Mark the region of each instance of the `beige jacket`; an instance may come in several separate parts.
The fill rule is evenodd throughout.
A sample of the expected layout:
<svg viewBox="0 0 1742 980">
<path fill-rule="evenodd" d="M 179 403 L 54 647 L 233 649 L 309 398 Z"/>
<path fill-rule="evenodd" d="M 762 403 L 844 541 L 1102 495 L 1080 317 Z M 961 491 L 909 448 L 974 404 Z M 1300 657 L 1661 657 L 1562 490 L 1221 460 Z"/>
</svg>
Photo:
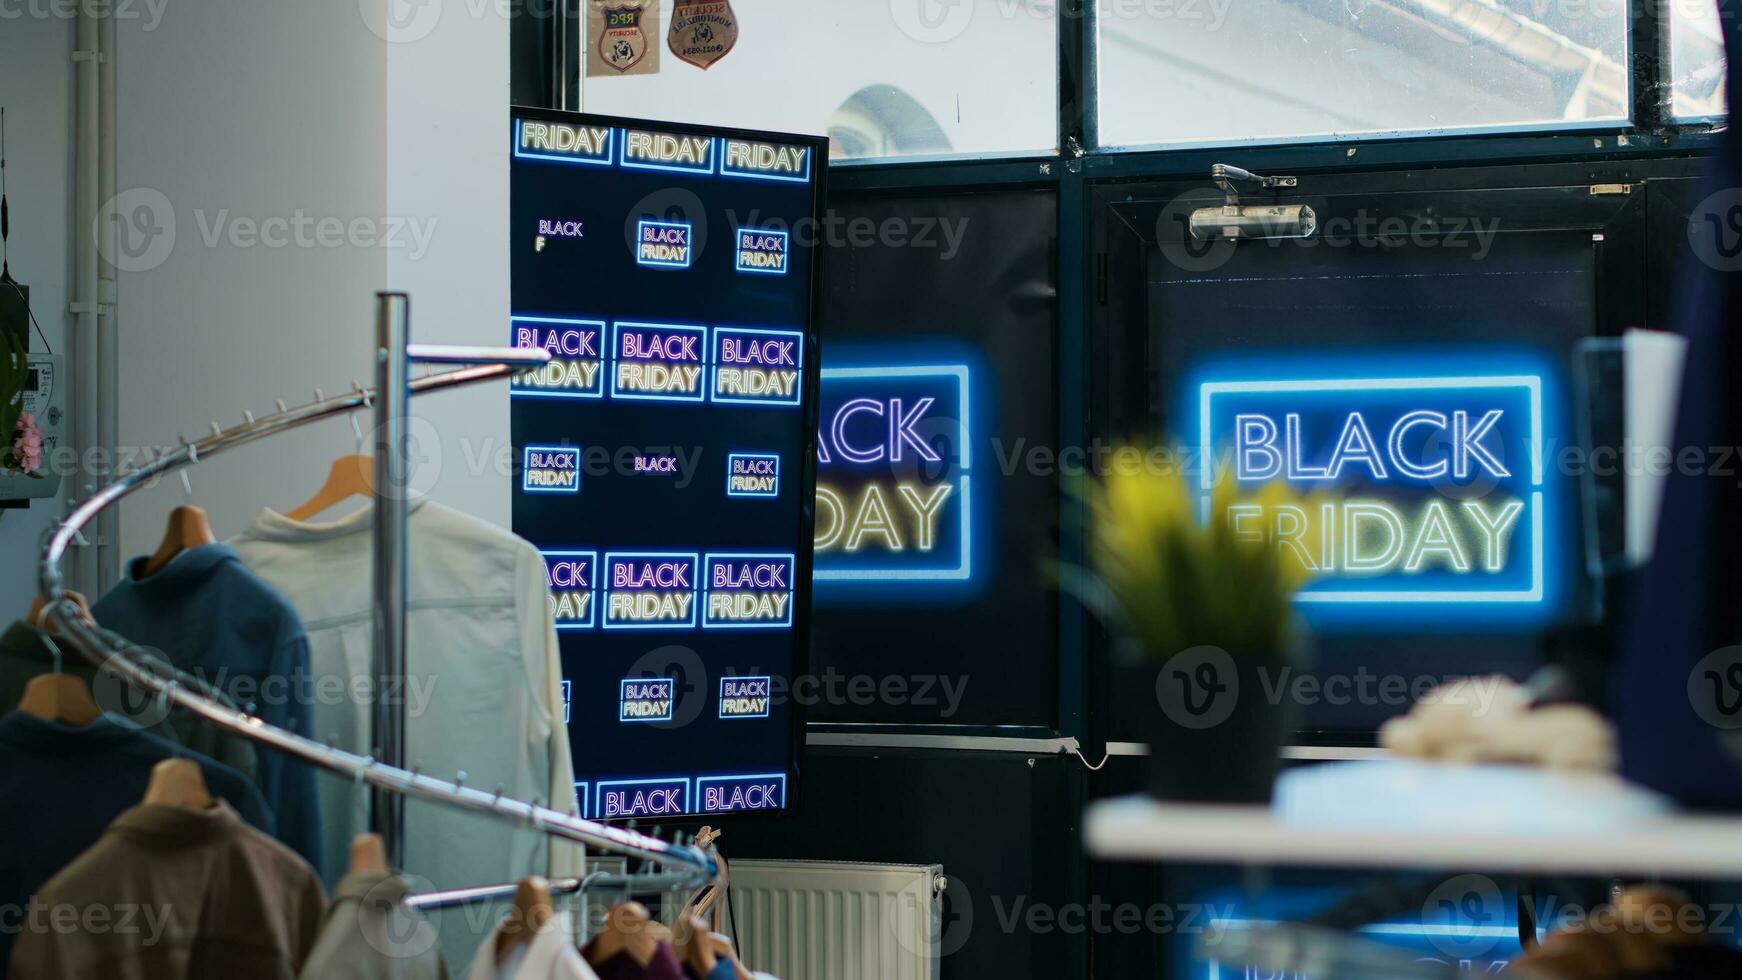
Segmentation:
<svg viewBox="0 0 1742 980">
<path fill-rule="evenodd" d="M 494 525 L 419 497 L 412 499 L 408 524 L 408 609 L 407 762 L 434 776 L 451 779 L 464 770 L 467 785 L 567 811 L 575 806 L 574 776 L 562 707 L 560 655 L 548 605 L 548 581 L 542 557 L 532 544 Z M 303 620 L 315 682 L 313 714 L 316 738 L 365 755 L 370 728 L 372 515 L 366 507 L 334 522 L 306 524 L 268 510 L 230 543 L 250 570 L 288 599 Z M 442 889 L 512 881 L 533 871 L 561 877 L 583 874 L 581 849 L 499 821 L 424 801 L 406 802 L 405 870 Z M 368 829 L 368 792 L 337 776 L 323 772 L 317 778 L 326 854 L 347 854 L 353 835 Z M 447 961 L 466 964 L 491 924 L 462 908 L 435 914 Z"/>
</svg>

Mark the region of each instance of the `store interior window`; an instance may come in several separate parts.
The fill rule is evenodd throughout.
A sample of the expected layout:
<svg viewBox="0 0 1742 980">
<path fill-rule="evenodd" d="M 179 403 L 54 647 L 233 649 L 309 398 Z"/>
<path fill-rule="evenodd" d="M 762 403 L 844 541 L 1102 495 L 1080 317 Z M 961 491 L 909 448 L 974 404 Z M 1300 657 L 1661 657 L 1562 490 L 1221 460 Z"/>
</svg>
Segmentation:
<svg viewBox="0 0 1742 980">
<path fill-rule="evenodd" d="M 676 55 L 667 40 L 674 26 L 672 0 L 633 0 L 623 5 L 639 12 L 632 32 L 607 38 L 594 17 L 586 26 L 587 74 L 582 83 L 583 107 L 589 112 L 801 133 L 828 133 L 833 161 L 996 156 L 1055 152 L 1057 144 L 1057 21 L 1055 5 L 1045 0 L 900 0 L 872 3 L 861 0 L 733 0 L 736 37 L 705 69 Z M 626 43 L 617 62 L 597 56 L 601 43 Z"/>
<path fill-rule="evenodd" d="M 1671 60 L 1671 76 L 1673 83 L 1673 109 L 1676 116 L 1684 118 L 1720 117 L 1726 113 L 1726 94 L 1724 85 L 1726 69 L 1718 0 L 1671 0 L 1668 4 L 1670 18 Z"/>
<path fill-rule="evenodd" d="M 822 684 L 807 718 L 821 722 L 1050 727 L 1055 723 L 1058 620 L 1046 564 L 1056 553 L 1056 462 L 1049 452 L 1058 440 L 1055 356 L 1057 199 L 1049 193 L 1016 191 L 965 195 L 838 196 L 830 203 L 839 238 L 830 241 L 821 296 L 828 338 L 822 348 L 819 405 L 812 669 Z"/>
<path fill-rule="evenodd" d="M 1629 104 L 1626 3 L 1543 4 L 1522 0 L 1269 0 L 1158 5 L 1127 0 L 1112 0 L 1098 6 L 1100 143 L 1109 148 L 1204 142 L 1214 143 L 1383 134 L 1549 127 L 1625 119 Z"/>
</svg>

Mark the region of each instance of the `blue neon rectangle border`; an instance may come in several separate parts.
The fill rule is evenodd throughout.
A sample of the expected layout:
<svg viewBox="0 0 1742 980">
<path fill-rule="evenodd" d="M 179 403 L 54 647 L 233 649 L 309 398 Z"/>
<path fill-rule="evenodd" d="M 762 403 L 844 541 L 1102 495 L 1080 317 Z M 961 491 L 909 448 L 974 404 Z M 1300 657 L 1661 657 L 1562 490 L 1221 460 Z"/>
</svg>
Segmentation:
<svg viewBox="0 0 1742 980">
<path fill-rule="evenodd" d="M 530 494 L 557 494 L 578 495 L 581 488 L 581 448 L 577 446 L 559 446 L 527 444 L 523 446 L 521 493 Z M 559 451 L 573 453 L 575 457 L 575 486 L 571 489 L 529 487 L 525 481 L 532 470 L 528 457 L 534 451 L 547 452 Z"/>
<path fill-rule="evenodd" d="M 554 392 L 516 387 L 511 379 L 509 390 L 511 398 L 547 398 L 596 400 L 604 398 L 606 390 L 603 372 L 608 370 L 612 359 L 601 353 L 599 360 L 601 372 L 597 392 Z M 511 331 L 516 320 L 532 323 L 551 323 L 596 326 L 602 339 L 609 332 L 610 324 L 603 320 L 515 315 L 510 315 Z"/>
<path fill-rule="evenodd" d="M 677 631 L 697 628 L 697 605 L 694 600 L 700 589 L 692 586 L 691 614 L 689 622 L 681 624 L 664 623 L 648 624 L 612 624 L 607 615 L 600 615 L 601 628 L 608 630 L 664 630 Z M 625 551 L 606 552 L 602 560 L 609 570 L 612 560 L 617 557 L 652 558 L 690 558 L 696 571 L 701 569 L 701 556 L 699 552 Z M 607 607 L 611 589 L 608 582 L 599 586 L 607 600 Z"/>
<path fill-rule="evenodd" d="M 612 366 L 609 391 L 612 399 L 652 401 L 692 404 L 706 404 L 711 391 L 710 382 L 711 328 L 705 325 L 649 322 L 624 320 L 611 322 L 611 339 L 612 355 L 609 360 Z M 620 362 L 618 341 L 621 327 L 692 330 L 701 332 L 703 357 L 697 366 L 701 368 L 700 387 L 696 397 L 678 397 L 666 395 L 650 395 L 620 392 L 617 387 L 616 365 Z M 631 363 L 672 363 L 664 362 L 631 360 Z"/>
<path fill-rule="evenodd" d="M 940 569 L 922 568 L 830 569 L 813 568 L 813 579 L 820 581 L 867 582 L 874 581 L 962 581 L 972 578 L 971 501 L 971 466 L 973 446 L 970 436 L 971 391 L 968 365 L 963 364 L 949 365 L 902 365 L 861 367 L 821 368 L 821 378 L 862 379 L 924 377 L 950 377 L 958 381 L 960 410 L 957 456 L 961 471 L 957 489 L 962 501 L 959 532 L 961 557 L 956 567 Z"/>
<path fill-rule="evenodd" d="M 606 819 L 619 820 L 640 818 L 628 816 L 604 817 L 603 796 L 607 789 L 628 786 L 659 786 L 676 784 L 684 789 L 684 806 L 680 813 L 685 814 L 692 813 L 691 806 L 693 799 L 692 782 L 689 777 L 670 777 L 668 778 L 649 778 L 600 781 L 595 784 L 595 811 L 599 816 L 595 819 Z M 674 816 L 680 814 L 661 814 L 656 816 Z"/>
<path fill-rule="evenodd" d="M 789 587 L 786 591 L 788 597 L 787 612 L 784 621 L 776 623 L 709 623 L 706 612 L 702 612 L 702 629 L 789 629 L 793 623 L 794 603 L 796 587 Z M 795 553 L 775 553 L 711 552 L 703 555 L 701 568 L 704 572 L 703 583 L 710 581 L 708 573 L 709 564 L 714 558 L 733 559 L 786 559 L 790 570 L 796 577 L 797 565 Z M 706 597 L 713 590 L 704 585 L 700 589 L 705 611 Z"/>
<path fill-rule="evenodd" d="M 1425 603 L 1540 602 L 1544 595 L 1544 537 L 1543 500 L 1544 464 L 1542 378 L 1536 375 L 1450 376 L 1446 377 L 1320 379 L 1285 381 L 1204 382 L 1199 390 L 1200 447 L 1212 453 L 1211 399 L 1220 394 L 1278 393 L 1324 391 L 1464 390 L 1525 388 L 1530 394 L 1531 481 L 1530 510 L 1532 524 L 1531 589 L 1429 591 L 1425 590 L 1354 590 L 1312 593 L 1303 589 L 1295 594 L 1296 603 Z M 1199 483 L 1204 500 L 1213 488 L 1216 468 L 1205 466 Z"/>
<path fill-rule="evenodd" d="M 662 723 L 672 721 L 675 715 L 675 703 L 677 690 L 675 678 L 655 677 L 645 677 L 641 678 L 624 678 L 620 680 L 619 697 L 619 724 L 648 723 Z M 630 683 L 648 683 L 656 680 L 666 680 L 671 686 L 671 694 L 667 716 L 655 718 L 625 718 L 622 713 L 625 703 L 624 690 Z"/>
<path fill-rule="evenodd" d="M 698 814 L 776 812 L 783 812 L 789 809 L 787 773 L 749 773 L 744 774 L 700 776 L 694 777 L 693 801 L 687 801 L 693 808 L 690 812 Z M 780 780 L 782 798 L 779 806 L 765 811 L 751 810 L 702 810 L 702 788 L 705 784 L 729 781 L 776 779 Z"/>
<path fill-rule="evenodd" d="M 734 498 L 754 498 L 765 499 L 778 497 L 780 492 L 779 487 L 781 464 L 781 455 L 777 452 L 747 452 L 728 453 L 726 460 L 727 464 L 725 473 L 727 481 L 726 496 Z M 775 488 L 771 491 L 735 491 L 731 490 L 732 461 L 739 458 L 772 458 L 775 463 Z"/>
<path fill-rule="evenodd" d="M 716 345 L 722 331 L 727 333 L 754 334 L 794 338 L 798 340 L 798 362 L 794 369 L 802 382 L 805 353 L 805 336 L 803 331 L 778 328 L 744 327 L 725 325 L 715 325 L 709 328 L 710 334 L 708 352 L 713 370 L 713 380 L 717 381 L 720 365 Z M 721 397 L 710 383 L 707 390 L 710 401 L 720 404 L 733 404 L 772 407 L 796 407 L 802 404 L 803 384 L 795 384 L 795 389 L 789 400 L 785 399 L 732 397 Z"/>
<path fill-rule="evenodd" d="M 721 676 L 717 693 L 716 710 L 717 718 L 724 721 L 764 719 L 770 717 L 772 704 L 772 675 L 736 675 L 736 676 Z M 722 703 L 725 697 L 724 688 L 728 681 L 741 681 L 744 680 L 762 680 L 768 682 L 769 690 L 769 706 L 762 712 L 758 714 L 737 714 L 729 716 L 723 713 Z"/>
<path fill-rule="evenodd" d="M 613 151 L 612 146 L 616 141 L 617 127 L 606 127 L 608 143 L 603 158 L 564 156 L 533 152 L 522 152 L 520 148 L 521 128 L 525 120 L 516 116 L 511 136 L 511 155 L 516 158 L 588 166 L 611 166 L 613 162 Z"/>
<path fill-rule="evenodd" d="M 696 176 L 708 176 L 716 173 L 719 156 L 719 137 L 708 137 L 710 145 L 707 168 L 698 169 L 694 167 L 665 164 L 653 164 L 638 162 L 632 162 L 627 159 L 627 149 L 628 137 L 631 127 L 621 127 L 619 133 L 617 163 L 626 169 L 645 170 L 677 173 Z M 638 131 L 660 135 L 689 137 L 693 134 L 680 134 L 640 127 L 633 127 Z"/>
<path fill-rule="evenodd" d="M 559 631 L 573 631 L 593 628 L 598 623 L 597 602 L 600 590 L 597 580 L 597 569 L 599 562 L 599 554 L 597 550 L 576 549 L 538 549 L 542 557 L 553 556 L 562 557 L 589 556 L 592 560 L 594 582 L 588 591 L 591 597 L 588 616 L 585 622 L 569 622 L 553 621 L 554 628 Z M 547 564 L 547 583 L 549 573 Z"/>
<path fill-rule="evenodd" d="M 805 173 L 801 176 L 774 175 L 758 172 L 750 172 L 728 168 L 724 144 L 735 140 L 742 142 L 791 147 L 794 145 L 772 140 L 758 140 L 740 139 L 733 137 L 715 137 L 721 145 L 718 151 L 718 171 L 721 176 L 729 178 L 757 180 L 790 183 L 811 183 L 814 167 L 815 147 L 807 147 Z"/>
<path fill-rule="evenodd" d="M 791 233 L 785 230 L 748 227 L 740 227 L 735 230 L 734 241 L 735 271 L 742 274 L 773 276 L 785 276 L 790 272 L 792 255 L 791 242 Z M 760 269 L 746 266 L 742 264 L 743 249 L 737 244 L 741 235 L 746 232 L 767 235 L 777 235 L 785 241 L 786 247 L 783 253 L 786 261 L 780 270 Z"/>
<path fill-rule="evenodd" d="M 635 261 L 638 266 L 647 268 L 670 269 L 690 269 L 693 264 L 695 237 L 693 223 L 687 222 L 643 218 L 637 220 Z M 639 248 L 643 244 L 642 237 L 643 229 L 648 226 L 682 228 L 688 232 L 689 241 L 687 254 L 690 258 L 681 263 L 659 260 L 645 260 L 639 256 Z"/>
</svg>

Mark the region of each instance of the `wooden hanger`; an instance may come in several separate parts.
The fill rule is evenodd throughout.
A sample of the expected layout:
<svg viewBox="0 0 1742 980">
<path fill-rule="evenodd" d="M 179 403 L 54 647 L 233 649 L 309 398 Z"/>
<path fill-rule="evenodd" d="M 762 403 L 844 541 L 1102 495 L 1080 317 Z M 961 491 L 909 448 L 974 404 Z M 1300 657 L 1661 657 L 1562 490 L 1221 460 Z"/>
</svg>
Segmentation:
<svg viewBox="0 0 1742 980">
<path fill-rule="evenodd" d="M 370 456 L 353 454 L 338 458 L 332 463 L 325 482 L 309 500 L 284 515 L 294 521 L 306 521 L 348 498 L 355 496 L 372 496 L 374 492 L 374 459 Z"/>
<path fill-rule="evenodd" d="M 177 757 L 162 760 L 153 767 L 150 780 L 142 803 L 150 805 L 178 806 L 193 809 L 207 809 L 215 805 L 199 765 L 191 759 Z"/>
<path fill-rule="evenodd" d="M 212 544 L 216 541 L 205 512 L 202 508 L 190 505 L 181 505 L 172 510 L 168 519 L 165 535 L 157 550 L 147 560 L 139 577 L 149 577 L 162 569 L 177 555 L 191 548 Z"/>
<path fill-rule="evenodd" d="M 641 903 L 629 901 L 612 908 L 607 914 L 604 926 L 589 948 L 588 962 L 595 967 L 608 961 L 620 953 L 627 952 L 636 964 L 644 968 L 651 962 L 657 950 L 658 941 L 650 927 L 653 923 L 647 910 Z"/>
<path fill-rule="evenodd" d="M 36 675 L 26 683 L 16 709 L 46 721 L 81 727 L 94 723 L 103 713 L 95 701 L 90 688 L 83 679 L 71 674 L 55 672 Z"/>
<path fill-rule="evenodd" d="M 383 839 L 376 833 L 363 833 L 357 835 L 352 841 L 349 874 L 383 874 L 389 871 L 386 859 Z"/>
<path fill-rule="evenodd" d="M 521 880 L 515 894 L 513 907 L 498 936 L 496 954 L 499 966 L 517 946 L 531 943 L 534 937 L 555 915 L 554 905 L 548 881 L 542 877 L 534 875 Z"/>
<path fill-rule="evenodd" d="M 97 704 L 87 683 L 79 676 L 62 673 L 57 659 L 55 671 L 32 677 L 26 684 L 17 706 L 18 710 L 43 720 L 83 727 L 94 723 L 103 713 Z M 48 635 L 55 634 L 54 623 L 45 617 L 46 603 L 40 595 L 33 599 L 25 620 L 26 625 L 36 628 Z M 88 605 L 82 595 L 69 591 L 66 596 L 72 600 L 85 620 L 91 621 Z"/>
</svg>

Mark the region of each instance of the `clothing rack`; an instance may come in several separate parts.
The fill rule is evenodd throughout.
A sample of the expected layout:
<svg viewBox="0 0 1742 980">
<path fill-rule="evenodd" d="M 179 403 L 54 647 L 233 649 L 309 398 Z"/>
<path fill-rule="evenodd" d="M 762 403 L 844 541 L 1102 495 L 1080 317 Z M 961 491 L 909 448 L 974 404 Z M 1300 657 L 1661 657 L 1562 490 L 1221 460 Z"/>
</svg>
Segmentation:
<svg viewBox="0 0 1742 980">
<path fill-rule="evenodd" d="M 598 849 L 650 861 L 691 877 L 717 878 L 721 866 L 713 849 L 682 845 L 553 810 L 536 801 L 520 801 L 464 785 L 462 772 L 451 782 L 403 768 L 404 699 L 381 695 L 402 689 L 405 668 L 407 472 L 405 419 L 408 397 L 505 377 L 549 360 L 547 352 L 527 349 L 409 345 L 409 299 L 404 293 L 377 293 L 376 344 L 377 385 L 370 390 L 353 381 L 351 393 L 330 399 L 317 389 L 313 402 L 258 418 L 244 411 L 244 424 L 225 430 L 214 420 L 211 435 L 149 460 L 95 491 L 51 531 L 39 569 L 39 589 L 48 618 L 62 639 L 96 665 L 159 699 L 162 708 L 172 704 L 223 730 L 346 777 L 373 789 L 373 822 L 387 844 L 390 863 L 402 868 L 402 800 L 411 796 L 481 814 Z M 164 475 L 178 472 L 188 488 L 186 469 L 214 455 L 319 421 L 370 407 L 375 409 L 374 621 L 376 693 L 374 742 L 381 757 L 361 756 L 273 726 L 252 715 L 217 702 L 141 664 L 130 655 L 127 644 L 113 640 L 82 618 L 63 585 L 60 563 L 76 538 L 97 516 Z M 407 370 L 412 361 L 463 366 L 412 380 Z"/>
<path fill-rule="evenodd" d="M 554 879 L 548 883 L 551 896 L 562 896 L 593 892 L 618 892 L 628 895 L 647 895 L 688 889 L 698 882 L 694 872 L 615 874 L 601 871 L 579 878 Z M 406 897 L 403 903 L 413 909 L 431 910 L 513 897 L 519 887 L 517 883 L 499 884 L 413 894 Z"/>
</svg>

